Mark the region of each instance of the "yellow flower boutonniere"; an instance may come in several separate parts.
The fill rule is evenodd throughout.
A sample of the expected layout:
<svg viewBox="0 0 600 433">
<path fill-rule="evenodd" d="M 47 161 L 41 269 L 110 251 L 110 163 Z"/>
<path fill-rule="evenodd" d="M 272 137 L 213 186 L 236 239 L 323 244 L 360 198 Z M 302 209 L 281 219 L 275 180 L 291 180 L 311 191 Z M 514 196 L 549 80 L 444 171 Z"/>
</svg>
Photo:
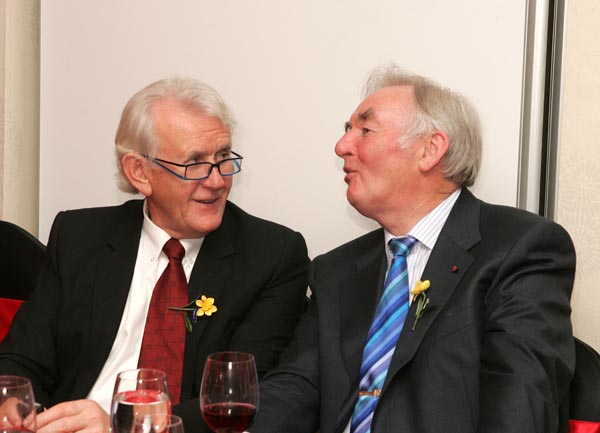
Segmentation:
<svg viewBox="0 0 600 433">
<path fill-rule="evenodd" d="M 169 307 L 169 310 L 179 311 L 182 315 L 188 333 L 192 332 L 192 324 L 196 322 L 198 317 L 203 316 L 210 316 L 218 310 L 214 302 L 214 298 L 201 295 L 190 303 L 180 307 Z M 191 320 L 188 313 L 191 313 Z"/>
<path fill-rule="evenodd" d="M 414 331 L 416 327 L 418 320 L 422 317 L 424 313 L 433 309 L 433 307 L 429 306 L 430 298 L 426 295 L 426 291 L 430 286 L 430 280 L 421 281 L 419 280 L 416 284 L 414 289 L 410 292 L 413 296 L 412 303 L 417 302 L 417 306 L 415 315 L 415 319 L 412 327 L 412 331 Z"/>
</svg>

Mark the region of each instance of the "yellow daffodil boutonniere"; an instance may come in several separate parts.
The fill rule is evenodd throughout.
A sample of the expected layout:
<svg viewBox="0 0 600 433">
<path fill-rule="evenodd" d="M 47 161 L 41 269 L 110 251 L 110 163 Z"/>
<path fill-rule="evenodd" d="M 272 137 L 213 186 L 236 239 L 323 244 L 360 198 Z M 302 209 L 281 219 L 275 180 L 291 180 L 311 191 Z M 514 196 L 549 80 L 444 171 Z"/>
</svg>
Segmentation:
<svg viewBox="0 0 600 433">
<path fill-rule="evenodd" d="M 412 302 L 417 302 L 417 306 L 415 315 L 415 319 L 412 327 L 412 331 L 414 331 L 417 323 L 420 318 L 428 311 L 432 309 L 429 305 L 430 299 L 425 293 L 430 286 L 430 280 L 421 281 L 419 280 L 416 284 L 414 289 L 410 292 L 413 297 Z"/>
<path fill-rule="evenodd" d="M 214 298 L 202 295 L 197 298 L 188 304 L 180 307 L 169 307 L 170 310 L 179 311 L 182 315 L 188 333 L 192 332 L 192 327 L 193 323 L 196 323 L 198 317 L 205 316 L 209 316 L 218 311 L 217 307 L 214 304 Z M 189 318 L 190 314 L 191 312 L 191 319 Z"/>
</svg>

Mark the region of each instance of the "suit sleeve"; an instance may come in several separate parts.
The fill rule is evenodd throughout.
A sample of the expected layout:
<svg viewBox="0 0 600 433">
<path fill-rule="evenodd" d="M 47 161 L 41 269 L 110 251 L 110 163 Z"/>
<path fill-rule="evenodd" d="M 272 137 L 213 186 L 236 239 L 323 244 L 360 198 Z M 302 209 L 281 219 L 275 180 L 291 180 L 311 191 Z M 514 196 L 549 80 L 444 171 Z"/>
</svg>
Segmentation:
<svg viewBox="0 0 600 433">
<path fill-rule="evenodd" d="M 226 350 L 249 352 L 254 353 L 259 377 L 277 365 L 281 353 L 291 340 L 296 326 L 304 309 L 307 289 L 307 270 L 309 262 L 305 241 L 299 233 L 295 232 L 288 236 L 270 276 L 251 303 L 243 320 L 235 329 Z M 186 429 L 190 428 L 195 431 L 208 433 L 210 431 L 201 418 L 198 397 L 184 402 L 173 408 L 173 412 L 183 417 L 186 424 Z"/>
<path fill-rule="evenodd" d="M 305 241 L 299 233 L 294 232 L 284 247 L 277 266 L 269 280 L 252 303 L 243 321 L 235 330 L 230 343 L 231 350 L 245 351 L 254 353 L 259 377 L 277 365 L 281 352 L 288 345 L 305 306 L 305 300 L 308 286 L 306 273 L 309 263 Z"/>
<path fill-rule="evenodd" d="M 29 298 L 21 307 L 17 313 L 6 338 L 0 346 L 0 371 L 4 374 L 10 374 L 24 376 L 31 380 L 36 400 L 48 406 L 51 404 L 49 396 L 55 385 L 55 379 L 58 375 L 55 348 L 53 344 L 56 319 L 60 297 L 60 278 L 58 272 L 56 252 L 61 219 L 60 212 L 53 225 L 47 250 L 46 257 L 42 266 L 36 287 Z"/>
<path fill-rule="evenodd" d="M 548 433 L 560 431 L 565 426 L 559 426 L 559 407 L 567 394 L 575 363 L 573 340 L 570 318 L 570 299 L 575 268 L 575 252 L 568 234 L 557 224 L 544 221 L 537 224 L 517 241 L 500 267 L 487 292 L 485 301 L 486 309 L 480 364 L 480 409 L 477 432 L 484 433 L 504 433 L 533 432 Z"/>
<path fill-rule="evenodd" d="M 260 405 L 257 417 L 249 430 L 253 433 L 278 433 L 284 431 L 288 433 L 311 433 L 317 430 L 319 425 L 320 400 L 319 379 L 318 291 L 314 287 L 314 277 L 317 260 L 310 266 L 309 277 L 309 282 L 313 291 L 306 311 L 296 329 L 293 341 L 283 353 L 280 364 L 273 370 L 267 374 L 261 384 L 260 393 Z"/>
</svg>

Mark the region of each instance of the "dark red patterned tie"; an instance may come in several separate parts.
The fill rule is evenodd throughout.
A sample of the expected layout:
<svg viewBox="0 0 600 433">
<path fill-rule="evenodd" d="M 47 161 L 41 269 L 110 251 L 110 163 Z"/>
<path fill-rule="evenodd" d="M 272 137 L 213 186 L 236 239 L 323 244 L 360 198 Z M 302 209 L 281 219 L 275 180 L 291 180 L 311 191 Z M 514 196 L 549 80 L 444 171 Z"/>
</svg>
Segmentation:
<svg viewBox="0 0 600 433">
<path fill-rule="evenodd" d="M 172 404 L 178 404 L 180 399 L 186 330 L 183 322 L 180 316 L 180 312 L 169 310 L 168 307 L 179 307 L 188 303 L 188 287 L 182 263 L 185 251 L 180 242 L 175 239 L 171 239 L 165 243 L 163 250 L 169 258 L 169 262 L 158 281 L 154 289 L 149 308 L 138 366 L 140 368 L 154 368 L 166 372 Z"/>
</svg>

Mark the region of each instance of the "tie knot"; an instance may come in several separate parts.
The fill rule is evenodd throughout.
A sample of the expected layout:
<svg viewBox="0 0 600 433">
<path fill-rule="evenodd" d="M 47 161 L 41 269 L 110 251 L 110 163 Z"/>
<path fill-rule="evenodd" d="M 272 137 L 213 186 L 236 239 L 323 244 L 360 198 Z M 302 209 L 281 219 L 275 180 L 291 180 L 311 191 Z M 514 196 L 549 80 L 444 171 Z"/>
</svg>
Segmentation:
<svg viewBox="0 0 600 433">
<path fill-rule="evenodd" d="M 417 242 L 415 238 L 411 236 L 405 236 L 407 237 L 395 238 L 390 240 L 388 244 L 391 251 L 394 257 L 401 256 L 407 256 L 412 248 Z"/>
<path fill-rule="evenodd" d="M 169 259 L 175 259 L 182 260 L 185 254 L 185 249 L 177 239 L 172 238 L 164 244 L 163 250 Z"/>
</svg>

